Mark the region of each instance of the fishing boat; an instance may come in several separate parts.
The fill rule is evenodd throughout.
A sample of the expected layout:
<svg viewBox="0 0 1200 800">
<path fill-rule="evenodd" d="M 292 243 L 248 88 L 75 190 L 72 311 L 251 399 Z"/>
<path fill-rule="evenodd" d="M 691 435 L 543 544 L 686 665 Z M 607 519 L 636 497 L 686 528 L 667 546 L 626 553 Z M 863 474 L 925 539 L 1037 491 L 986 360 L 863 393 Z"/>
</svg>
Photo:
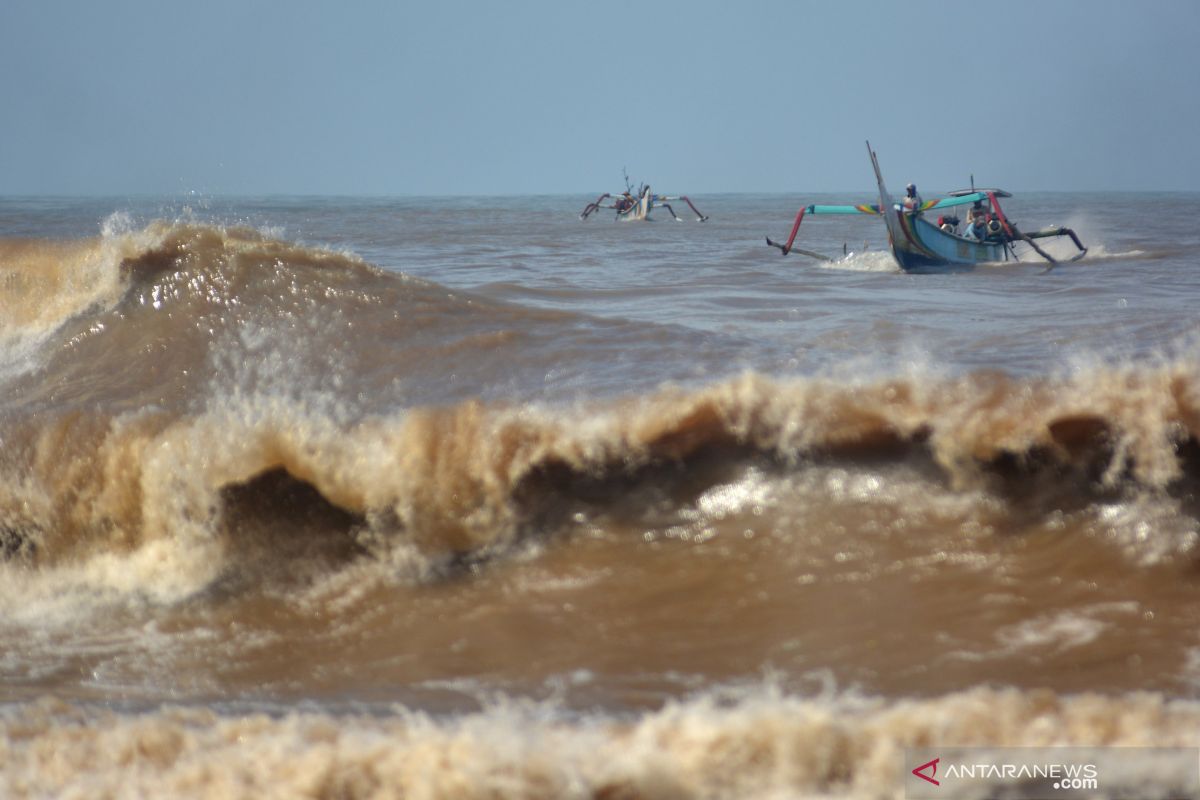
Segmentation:
<svg viewBox="0 0 1200 800">
<path fill-rule="evenodd" d="M 696 221 L 702 222 L 708 220 L 707 216 L 701 213 L 687 196 L 667 196 L 654 194 L 648 184 L 641 184 L 635 193 L 626 173 L 626 190 L 616 195 L 605 193 L 599 196 L 596 200 L 589 203 L 579 215 L 581 220 L 585 220 L 601 208 L 616 210 L 616 219 L 627 221 L 649 220 L 651 212 L 654 208 L 665 208 L 676 221 L 683 221 L 674 211 L 669 202 L 683 200 L 696 216 Z M 612 202 L 605 203 L 606 199 Z"/>
<path fill-rule="evenodd" d="M 1024 243 L 1053 266 L 1061 261 L 1048 253 L 1036 240 L 1065 237 L 1073 242 L 1078 251 L 1068 261 L 1081 259 L 1087 251 L 1073 230 L 1058 225 L 1027 233 L 1023 232 L 1005 214 L 998 200 L 1013 196 L 1001 189 L 976 189 L 972 178 L 972 188 L 951 192 L 943 199 L 923 201 L 910 183 L 903 202 L 895 203 L 886 189 L 876 154 L 866 142 L 878 185 L 879 203 L 858 205 L 811 205 L 800 208 L 786 243 L 782 244 L 767 238 L 767 244 L 778 249 L 785 255 L 794 252 L 825 260 L 833 260 L 821 254 L 793 247 L 801 224 L 806 215 L 839 214 L 862 214 L 882 217 L 887 227 L 890 248 L 901 269 L 907 272 L 942 272 L 969 267 L 982 263 L 1020 260 L 1013 246 L 1019 242 Z M 956 211 L 965 205 L 965 222 L 959 219 Z"/>
</svg>

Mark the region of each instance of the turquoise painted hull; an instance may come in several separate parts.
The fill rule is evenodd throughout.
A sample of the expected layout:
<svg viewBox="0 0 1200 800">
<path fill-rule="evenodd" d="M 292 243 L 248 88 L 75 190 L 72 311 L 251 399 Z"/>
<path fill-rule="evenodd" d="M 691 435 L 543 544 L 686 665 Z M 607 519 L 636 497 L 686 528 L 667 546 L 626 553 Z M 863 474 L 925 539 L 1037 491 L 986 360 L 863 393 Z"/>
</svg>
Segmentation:
<svg viewBox="0 0 1200 800">
<path fill-rule="evenodd" d="M 950 271 L 983 263 L 1007 261 L 1010 255 L 1007 248 L 1002 242 L 982 242 L 946 232 L 919 216 L 914 216 L 892 207 L 885 216 L 888 226 L 890 243 L 894 256 L 903 270 L 910 272 L 927 272 Z"/>
</svg>

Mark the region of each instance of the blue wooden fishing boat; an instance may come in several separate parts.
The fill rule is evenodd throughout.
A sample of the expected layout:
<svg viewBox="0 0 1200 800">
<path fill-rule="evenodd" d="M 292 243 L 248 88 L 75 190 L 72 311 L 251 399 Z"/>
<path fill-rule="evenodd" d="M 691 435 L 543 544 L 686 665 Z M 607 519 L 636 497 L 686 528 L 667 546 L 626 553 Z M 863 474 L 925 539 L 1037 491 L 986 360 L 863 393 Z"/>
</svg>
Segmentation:
<svg viewBox="0 0 1200 800">
<path fill-rule="evenodd" d="M 801 223 L 806 215 L 837 214 L 862 214 L 882 217 L 887 227 L 890 247 L 899 266 L 907 272 L 941 272 L 964 268 L 983 263 L 1019 260 L 1013 246 L 1017 242 L 1028 244 L 1035 252 L 1053 265 L 1059 262 L 1034 241 L 1054 237 L 1068 237 L 1079 250 L 1069 261 L 1079 260 L 1087 251 L 1072 229 L 1054 226 L 1030 233 L 1022 232 L 1005 214 L 998 199 L 1011 197 L 1010 193 L 997 189 L 971 189 L 952 192 L 940 200 L 923 201 L 910 183 L 904 201 L 896 204 L 887 191 L 875 153 L 867 142 L 867 146 L 878 184 L 879 205 L 809 205 L 799 210 L 787 241 L 784 245 L 767 238 L 768 244 L 779 249 L 784 255 L 793 252 L 827 260 L 827 256 L 793 247 Z M 959 219 L 956 211 L 965 205 L 965 222 Z"/>
</svg>

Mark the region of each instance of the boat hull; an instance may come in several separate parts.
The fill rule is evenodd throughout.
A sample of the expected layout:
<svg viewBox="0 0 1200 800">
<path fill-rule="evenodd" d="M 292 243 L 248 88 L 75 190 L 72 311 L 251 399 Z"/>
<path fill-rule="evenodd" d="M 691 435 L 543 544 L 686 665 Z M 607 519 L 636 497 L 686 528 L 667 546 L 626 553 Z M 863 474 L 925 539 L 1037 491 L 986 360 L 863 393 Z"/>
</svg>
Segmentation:
<svg viewBox="0 0 1200 800">
<path fill-rule="evenodd" d="M 906 213 L 893 207 L 888 215 L 889 239 L 894 256 L 902 269 L 908 272 L 933 272 L 961 270 L 982 263 L 1008 261 L 1008 251 L 1004 244 L 999 242 L 983 242 L 946 232 L 921 217 Z"/>
<path fill-rule="evenodd" d="M 649 219 L 650 210 L 652 206 L 651 201 L 651 197 L 648 193 L 644 193 L 635 204 L 625 211 L 618 213 L 618 218 L 623 221 L 639 221 Z"/>
</svg>

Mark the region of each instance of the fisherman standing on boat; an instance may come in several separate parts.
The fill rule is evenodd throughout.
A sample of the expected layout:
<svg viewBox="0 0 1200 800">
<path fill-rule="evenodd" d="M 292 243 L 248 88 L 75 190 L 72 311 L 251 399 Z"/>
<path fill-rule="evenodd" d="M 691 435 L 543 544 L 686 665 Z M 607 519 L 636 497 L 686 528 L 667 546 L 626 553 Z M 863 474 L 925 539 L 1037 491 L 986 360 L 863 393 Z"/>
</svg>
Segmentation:
<svg viewBox="0 0 1200 800">
<path fill-rule="evenodd" d="M 906 187 L 906 195 L 903 201 L 903 206 L 906 211 L 913 214 L 920 213 L 922 201 L 914 183 L 909 183 Z"/>
</svg>

